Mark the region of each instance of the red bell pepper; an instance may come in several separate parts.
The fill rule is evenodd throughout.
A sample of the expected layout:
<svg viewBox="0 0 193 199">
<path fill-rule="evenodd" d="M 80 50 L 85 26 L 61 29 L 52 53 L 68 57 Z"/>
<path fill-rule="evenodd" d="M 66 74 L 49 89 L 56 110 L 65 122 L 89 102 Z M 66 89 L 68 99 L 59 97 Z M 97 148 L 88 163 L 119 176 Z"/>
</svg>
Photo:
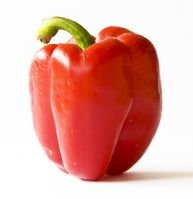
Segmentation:
<svg viewBox="0 0 193 199">
<path fill-rule="evenodd" d="M 162 102 L 158 60 L 156 51 L 151 42 L 145 38 L 124 28 L 111 26 L 106 28 L 101 31 L 96 39 L 92 36 L 79 24 L 69 19 L 58 17 L 54 17 L 44 20 L 38 32 L 38 39 L 44 43 L 49 43 L 50 39 L 56 34 L 59 29 L 66 30 L 75 38 L 64 44 L 48 44 L 38 51 L 32 62 L 30 72 L 30 87 L 32 114 L 36 133 L 41 143 L 49 158 L 54 162 L 63 170 L 85 180 L 97 180 L 106 174 L 119 174 L 127 170 L 139 160 L 149 145 L 158 127 L 161 115 Z"/>
</svg>

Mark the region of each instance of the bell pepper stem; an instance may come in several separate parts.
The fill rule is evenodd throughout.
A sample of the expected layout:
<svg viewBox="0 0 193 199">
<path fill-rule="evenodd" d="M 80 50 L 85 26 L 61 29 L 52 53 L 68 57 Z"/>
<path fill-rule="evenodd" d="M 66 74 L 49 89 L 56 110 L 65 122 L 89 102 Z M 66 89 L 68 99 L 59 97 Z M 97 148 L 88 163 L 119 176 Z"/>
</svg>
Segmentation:
<svg viewBox="0 0 193 199">
<path fill-rule="evenodd" d="M 79 47 L 83 50 L 94 43 L 94 39 L 93 38 L 86 29 L 76 22 L 70 19 L 59 17 L 50 17 L 52 18 L 47 18 L 43 20 L 41 25 L 39 29 L 38 28 L 37 39 L 46 44 L 50 42 L 51 38 L 55 36 L 57 34 L 58 30 L 64 30 L 70 33 L 76 42 Z"/>
</svg>

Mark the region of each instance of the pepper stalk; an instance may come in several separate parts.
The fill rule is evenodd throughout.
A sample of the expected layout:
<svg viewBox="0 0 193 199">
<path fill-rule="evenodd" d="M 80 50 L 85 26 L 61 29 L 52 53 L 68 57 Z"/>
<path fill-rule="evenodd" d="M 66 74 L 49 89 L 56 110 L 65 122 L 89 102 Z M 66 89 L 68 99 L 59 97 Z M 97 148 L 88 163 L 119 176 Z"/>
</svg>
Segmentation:
<svg viewBox="0 0 193 199">
<path fill-rule="evenodd" d="M 73 37 L 79 47 L 83 50 L 85 49 L 94 43 L 94 39 L 87 30 L 78 23 L 70 19 L 59 17 L 50 17 L 52 18 L 47 18 L 43 20 L 41 25 L 39 29 L 38 28 L 37 39 L 39 40 L 43 43 L 46 44 L 50 42 L 51 38 L 55 36 L 57 34 L 58 30 L 63 30 L 69 32 Z"/>
</svg>

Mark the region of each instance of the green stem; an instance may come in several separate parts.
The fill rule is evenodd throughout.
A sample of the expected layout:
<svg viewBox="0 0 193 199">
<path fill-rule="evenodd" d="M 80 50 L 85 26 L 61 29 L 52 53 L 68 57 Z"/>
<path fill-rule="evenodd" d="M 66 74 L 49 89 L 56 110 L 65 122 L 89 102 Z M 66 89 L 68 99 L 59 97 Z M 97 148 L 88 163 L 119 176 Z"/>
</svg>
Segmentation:
<svg viewBox="0 0 193 199">
<path fill-rule="evenodd" d="M 38 31 L 37 35 L 37 39 L 41 41 L 43 43 L 48 44 L 52 37 L 53 37 L 57 34 L 58 30 L 64 30 L 68 32 L 72 35 L 76 42 L 79 47 L 84 50 L 86 48 L 94 43 L 94 39 L 93 38 L 86 29 L 81 26 L 81 25 L 74 21 L 66 18 L 58 17 L 53 17 L 43 20 L 43 21 Z"/>
</svg>

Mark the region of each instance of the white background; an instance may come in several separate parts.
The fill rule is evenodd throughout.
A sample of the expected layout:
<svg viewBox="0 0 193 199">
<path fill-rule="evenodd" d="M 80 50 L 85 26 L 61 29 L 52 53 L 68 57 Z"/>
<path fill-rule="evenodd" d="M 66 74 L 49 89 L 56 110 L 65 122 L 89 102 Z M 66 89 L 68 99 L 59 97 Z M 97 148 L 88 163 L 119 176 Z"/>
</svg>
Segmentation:
<svg viewBox="0 0 193 199">
<path fill-rule="evenodd" d="M 144 197 L 153 198 L 184 198 L 188 199 L 193 197 L 193 88 L 193 0 L 124 0 L 112 1 L 59 0 L 54 1 L 44 0 L 33 1 L 15 0 L 1 0 L 0 5 L 0 198 L 5 199 L 18 198 L 22 199 L 41 198 L 51 199 L 74 198 L 140 198 Z M 154 43 L 159 57 L 163 94 L 163 110 L 162 119 L 154 140 L 141 160 L 128 172 L 123 175 L 111 178 L 107 177 L 102 182 L 90 182 L 82 181 L 57 169 L 47 158 L 43 152 L 35 136 L 31 118 L 29 93 L 28 88 L 28 76 L 31 60 L 35 52 L 42 46 L 35 38 L 37 29 L 43 18 L 57 15 L 76 20 L 89 30 L 94 35 L 106 26 L 113 25 L 123 26 L 147 37 Z M 71 37 L 66 33 L 62 32 L 52 41 L 62 42 Z"/>
</svg>

